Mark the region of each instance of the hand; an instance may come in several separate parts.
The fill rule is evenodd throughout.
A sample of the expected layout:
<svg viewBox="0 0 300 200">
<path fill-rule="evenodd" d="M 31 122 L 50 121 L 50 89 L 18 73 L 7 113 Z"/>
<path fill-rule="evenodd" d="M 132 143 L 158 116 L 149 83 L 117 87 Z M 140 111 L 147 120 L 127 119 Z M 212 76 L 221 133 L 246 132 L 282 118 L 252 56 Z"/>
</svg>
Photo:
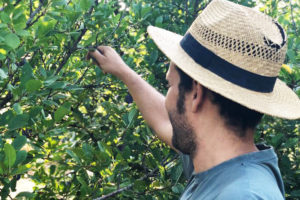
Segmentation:
<svg viewBox="0 0 300 200">
<path fill-rule="evenodd" d="M 119 78 L 124 74 L 124 70 L 130 69 L 129 68 L 118 54 L 114 49 L 108 46 L 98 46 L 97 48 L 98 50 L 93 51 L 89 51 L 87 55 L 87 59 L 89 59 L 93 57 L 97 62 L 95 62 L 102 70 L 105 73 L 109 73 Z"/>
</svg>

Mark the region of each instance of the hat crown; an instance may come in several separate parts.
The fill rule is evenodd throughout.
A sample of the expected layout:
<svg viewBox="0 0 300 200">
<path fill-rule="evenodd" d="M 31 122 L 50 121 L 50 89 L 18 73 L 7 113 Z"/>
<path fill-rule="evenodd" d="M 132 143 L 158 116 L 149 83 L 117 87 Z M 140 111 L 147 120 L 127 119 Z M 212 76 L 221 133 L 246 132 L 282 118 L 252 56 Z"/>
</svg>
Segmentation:
<svg viewBox="0 0 300 200">
<path fill-rule="evenodd" d="M 196 19 L 191 26 L 188 31 L 199 43 L 223 59 L 247 71 L 261 75 L 273 77 L 278 75 L 286 54 L 286 37 L 284 32 L 280 25 L 268 16 L 261 13 L 250 8 L 246 7 L 224 0 L 213 0 Z"/>
</svg>

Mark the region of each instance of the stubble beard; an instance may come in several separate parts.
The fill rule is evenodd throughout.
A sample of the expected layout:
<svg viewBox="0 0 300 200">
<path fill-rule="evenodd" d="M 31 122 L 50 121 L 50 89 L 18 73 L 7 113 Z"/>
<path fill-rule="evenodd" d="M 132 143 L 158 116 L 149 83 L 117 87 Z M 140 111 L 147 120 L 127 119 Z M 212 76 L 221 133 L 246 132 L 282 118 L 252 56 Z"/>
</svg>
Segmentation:
<svg viewBox="0 0 300 200">
<path fill-rule="evenodd" d="M 195 135 L 193 129 L 189 123 L 188 122 L 184 114 L 180 114 L 176 111 L 173 111 L 168 113 L 173 129 L 172 141 L 172 145 L 177 149 L 184 154 L 187 154 L 193 157 L 195 155 L 196 147 Z"/>
</svg>

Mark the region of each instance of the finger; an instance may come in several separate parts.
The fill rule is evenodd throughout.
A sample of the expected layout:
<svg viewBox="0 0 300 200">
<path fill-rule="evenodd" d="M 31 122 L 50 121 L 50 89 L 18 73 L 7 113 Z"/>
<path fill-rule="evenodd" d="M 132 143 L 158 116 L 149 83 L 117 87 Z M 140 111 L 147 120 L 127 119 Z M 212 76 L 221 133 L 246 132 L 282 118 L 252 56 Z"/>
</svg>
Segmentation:
<svg viewBox="0 0 300 200">
<path fill-rule="evenodd" d="M 90 54 L 89 56 L 89 51 L 86 55 L 86 60 L 92 59 L 91 58 Z"/>
<path fill-rule="evenodd" d="M 89 52 L 89 57 L 93 59 L 96 64 L 100 66 L 101 63 L 104 58 L 104 56 L 97 50 L 92 52 Z"/>
<path fill-rule="evenodd" d="M 102 55 L 105 55 L 107 50 L 107 47 L 105 46 L 98 46 L 97 49 Z"/>
</svg>

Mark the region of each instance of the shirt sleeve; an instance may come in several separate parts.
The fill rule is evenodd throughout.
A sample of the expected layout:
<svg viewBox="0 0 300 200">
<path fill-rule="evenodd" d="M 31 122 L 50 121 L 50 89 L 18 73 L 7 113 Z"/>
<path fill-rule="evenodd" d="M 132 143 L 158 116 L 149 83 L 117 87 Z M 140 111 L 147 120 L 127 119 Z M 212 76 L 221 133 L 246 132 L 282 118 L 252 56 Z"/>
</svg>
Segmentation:
<svg viewBox="0 0 300 200">
<path fill-rule="evenodd" d="M 181 158 L 183 165 L 183 171 L 185 175 L 186 178 L 189 179 L 191 178 L 189 177 L 191 177 L 194 170 L 194 168 L 192 160 L 189 155 L 184 154 L 180 153 Z"/>
</svg>

